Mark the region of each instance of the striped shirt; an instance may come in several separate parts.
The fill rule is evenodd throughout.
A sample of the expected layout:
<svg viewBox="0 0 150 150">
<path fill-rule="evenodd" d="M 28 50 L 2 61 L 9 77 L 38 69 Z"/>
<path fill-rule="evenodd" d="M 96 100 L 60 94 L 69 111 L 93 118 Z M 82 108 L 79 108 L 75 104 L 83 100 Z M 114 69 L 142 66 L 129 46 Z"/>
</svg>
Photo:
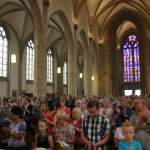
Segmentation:
<svg viewBox="0 0 150 150">
<path fill-rule="evenodd" d="M 105 115 L 100 116 L 100 115 L 96 117 L 92 117 L 89 115 L 85 117 L 82 124 L 82 128 L 81 130 L 84 134 L 85 137 L 90 141 L 94 143 L 96 143 L 104 138 L 104 137 L 106 133 L 110 133 L 110 128 L 111 128 L 110 126 L 109 119 L 104 116 Z M 99 146 L 98 145 L 97 150 L 104 150 L 106 149 L 106 145 L 102 145 L 104 146 Z"/>
</svg>

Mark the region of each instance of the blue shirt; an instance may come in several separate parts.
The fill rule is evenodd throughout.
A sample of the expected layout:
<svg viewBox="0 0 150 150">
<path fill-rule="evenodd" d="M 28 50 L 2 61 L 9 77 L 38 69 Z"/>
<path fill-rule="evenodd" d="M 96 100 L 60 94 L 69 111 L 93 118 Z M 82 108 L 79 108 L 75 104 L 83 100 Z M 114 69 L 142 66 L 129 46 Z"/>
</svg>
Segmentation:
<svg viewBox="0 0 150 150">
<path fill-rule="evenodd" d="M 128 142 L 125 140 L 121 140 L 119 143 L 119 149 L 117 150 L 142 150 L 142 148 L 141 143 L 135 140 L 131 141 L 133 142 Z"/>
<path fill-rule="evenodd" d="M 16 133 L 25 133 L 26 129 L 26 122 L 25 121 L 21 121 L 16 124 L 12 123 L 10 125 L 11 134 Z M 24 137 L 21 139 L 15 139 L 17 138 L 10 137 L 8 143 L 8 147 L 22 147 L 26 145 L 24 138 Z"/>
</svg>

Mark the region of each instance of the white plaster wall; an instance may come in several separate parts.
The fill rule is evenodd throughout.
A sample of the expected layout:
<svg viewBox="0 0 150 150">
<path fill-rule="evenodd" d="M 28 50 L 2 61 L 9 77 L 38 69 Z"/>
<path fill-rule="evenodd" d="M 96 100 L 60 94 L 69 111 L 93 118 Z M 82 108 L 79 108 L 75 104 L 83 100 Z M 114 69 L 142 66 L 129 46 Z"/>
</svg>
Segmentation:
<svg viewBox="0 0 150 150">
<path fill-rule="evenodd" d="M 0 97 L 3 98 L 1 97 L 6 97 L 8 93 L 7 92 L 7 81 L 0 81 Z"/>
<path fill-rule="evenodd" d="M 33 93 L 33 83 L 28 83 L 27 81 L 26 86 L 26 91 L 25 89 L 26 93 Z"/>
<path fill-rule="evenodd" d="M 10 31 L 11 36 L 10 51 L 10 61 L 9 59 L 10 65 L 10 95 L 12 95 L 12 91 L 15 90 L 19 91 L 18 90 L 18 60 L 19 62 L 18 57 L 19 53 L 17 52 L 19 51 L 17 38 L 16 37 L 14 33 L 14 31 L 13 33 L 11 29 Z M 16 63 L 11 63 L 11 54 L 15 54 L 16 56 Z"/>
<path fill-rule="evenodd" d="M 64 86 L 63 89 L 63 93 L 65 94 L 69 94 L 67 91 L 67 86 Z"/>
<path fill-rule="evenodd" d="M 53 85 L 48 85 L 47 88 L 47 93 L 50 93 L 48 94 L 53 93 L 54 93 Z"/>
<path fill-rule="evenodd" d="M 22 68 L 22 90 L 25 91 L 26 91 L 26 52 L 25 49 L 23 55 Z"/>
</svg>

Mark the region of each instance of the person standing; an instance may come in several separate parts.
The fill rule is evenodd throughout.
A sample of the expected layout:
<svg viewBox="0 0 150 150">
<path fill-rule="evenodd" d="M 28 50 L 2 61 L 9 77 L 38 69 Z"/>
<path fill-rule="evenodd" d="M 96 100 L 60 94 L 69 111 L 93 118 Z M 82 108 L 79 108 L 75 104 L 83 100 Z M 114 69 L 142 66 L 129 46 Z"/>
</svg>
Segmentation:
<svg viewBox="0 0 150 150">
<path fill-rule="evenodd" d="M 8 142 L 8 150 L 27 150 L 27 146 L 24 139 L 25 138 L 26 130 L 26 123 L 27 122 L 23 121 L 22 116 L 23 112 L 22 114 L 22 110 L 21 108 L 17 106 L 13 106 L 11 110 L 11 121 L 10 126 L 7 131 L 8 133 L 9 131 L 10 136 Z"/>
<path fill-rule="evenodd" d="M 89 100 L 87 104 L 87 110 L 89 114 L 90 115 L 85 116 L 82 124 L 81 135 L 81 136 L 83 140 L 86 144 L 87 145 L 86 150 L 106 150 L 107 148 L 107 143 L 109 139 L 111 126 L 110 127 L 109 119 L 104 116 L 105 115 L 100 115 L 99 112 L 100 106 L 98 101 L 96 100 Z"/>
</svg>

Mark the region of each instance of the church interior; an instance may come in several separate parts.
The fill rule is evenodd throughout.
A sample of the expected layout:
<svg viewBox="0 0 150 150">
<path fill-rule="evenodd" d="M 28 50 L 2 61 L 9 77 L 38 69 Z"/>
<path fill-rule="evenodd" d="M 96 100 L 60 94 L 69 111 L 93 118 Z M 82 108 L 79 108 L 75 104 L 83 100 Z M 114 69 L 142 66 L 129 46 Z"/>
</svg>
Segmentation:
<svg viewBox="0 0 150 150">
<path fill-rule="evenodd" d="M 61 93 L 75 95 L 99 95 L 103 96 L 136 95 L 150 95 L 150 44 L 150 0 L 1 0 L 0 3 L 0 85 L 0 97 L 14 96 L 18 96 L 22 94 L 26 94 L 32 96 L 42 97 L 50 93 Z"/>
<path fill-rule="evenodd" d="M 0 150 L 150 150 L 150 110 L 150 0 L 0 0 Z"/>
</svg>

